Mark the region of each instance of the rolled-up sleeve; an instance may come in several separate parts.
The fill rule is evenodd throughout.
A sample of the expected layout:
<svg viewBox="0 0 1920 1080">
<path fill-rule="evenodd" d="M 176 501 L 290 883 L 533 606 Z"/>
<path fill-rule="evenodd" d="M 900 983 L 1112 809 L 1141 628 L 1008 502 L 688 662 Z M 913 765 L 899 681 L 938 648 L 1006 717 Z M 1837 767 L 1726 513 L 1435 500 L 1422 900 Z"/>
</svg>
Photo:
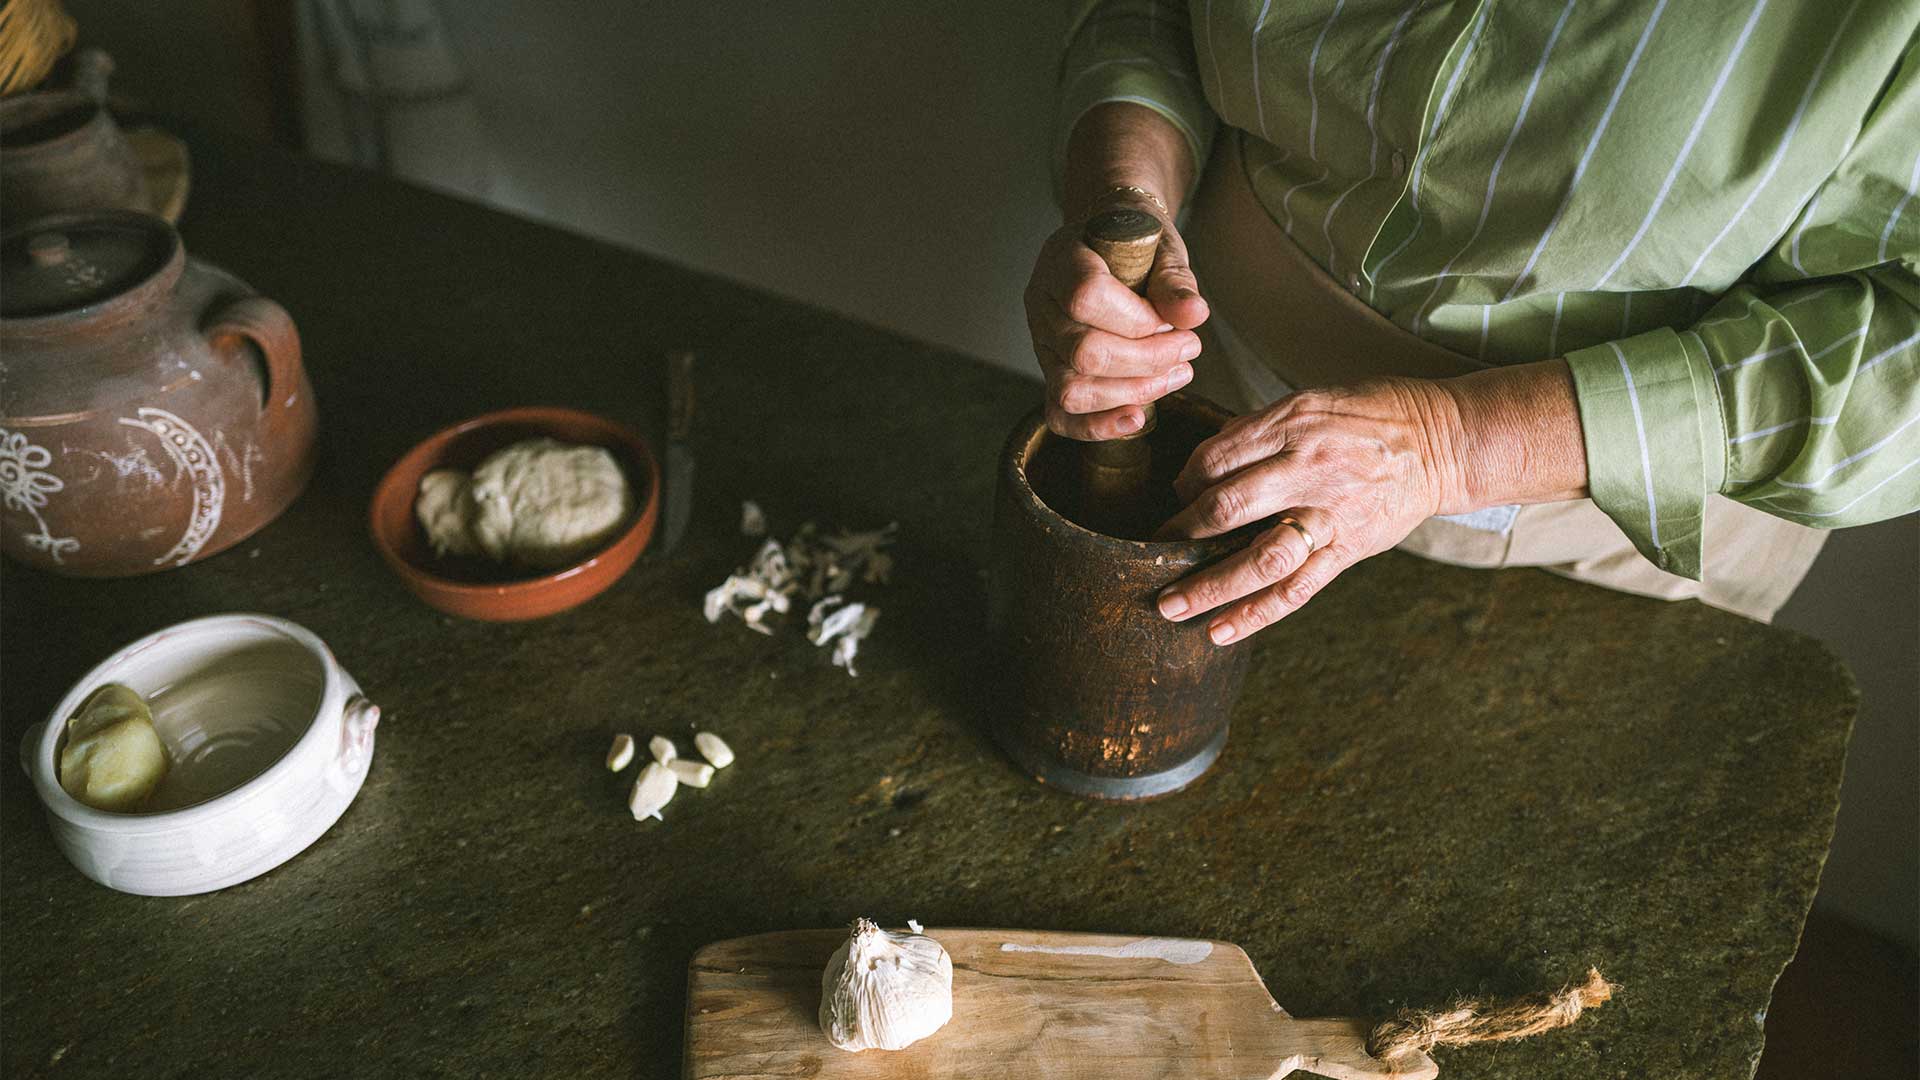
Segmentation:
<svg viewBox="0 0 1920 1080">
<path fill-rule="evenodd" d="M 1849 151 L 1770 254 L 1688 330 L 1660 330 L 1568 353 L 1583 425 L 1592 497 L 1651 561 L 1666 571 L 1698 579 L 1705 500 L 1715 492 L 1800 524 L 1828 528 L 1868 523 L 1920 510 L 1920 198 L 1920 142 L 1920 75 L 1911 50 Z"/>
<path fill-rule="evenodd" d="M 1588 484 L 1592 500 L 1632 538 L 1637 549 L 1663 571 L 1695 579 L 1700 577 L 1705 499 L 1724 485 L 1725 443 L 1717 437 L 1722 411 L 1712 380 L 1710 363 L 1677 332 L 1663 329 L 1569 353 L 1567 359 L 1572 371 L 1588 459 Z"/>
<path fill-rule="evenodd" d="M 1186 4 L 1181 0 L 1099 0 L 1077 3 L 1059 73 L 1058 104 L 1053 143 L 1053 161 L 1056 184 L 1063 173 L 1068 138 L 1081 116 L 1098 104 L 1129 101 L 1157 111 L 1183 133 L 1192 152 L 1196 177 L 1205 161 L 1218 120 L 1206 100 L 1199 73 Z"/>
</svg>

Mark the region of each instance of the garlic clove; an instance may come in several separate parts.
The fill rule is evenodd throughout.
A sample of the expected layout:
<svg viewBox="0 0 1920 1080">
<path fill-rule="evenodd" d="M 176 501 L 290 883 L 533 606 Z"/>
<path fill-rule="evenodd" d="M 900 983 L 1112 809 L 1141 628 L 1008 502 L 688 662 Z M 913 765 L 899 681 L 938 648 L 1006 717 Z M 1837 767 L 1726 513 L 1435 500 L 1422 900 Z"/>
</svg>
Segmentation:
<svg viewBox="0 0 1920 1080">
<path fill-rule="evenodd" d="M 635 752 L 634 740 L 627 734 L 615 734 L 607 758 L 607 769 L 616 772 L 623 770 L 633 759 Z"/>
<path fill-rule="evenodd" d="M 170 761 L 153 723 L 149 705 L 137 692 L 121 684 L 107 683 L 91 694 L 66 724 L 66 739 L 59 756 L 57 778 L 63 789 L 76 800 L 98 810 L 128 812 L 139 809 L 168 773 Z"/>
<path fill-rule="evenodd" d="M 677 781 L 669 770 L 657 762 L 650 762 L 640 771 L 629 797 L 628 805 L 635 821 L 650 817 L 662 821 L 660 811 L 671 799 L 678 785 Z"/>
<path fill-rule="evenodd" d="M 668 765 L 677 758 L 677 749 L 671 740 L 663 736 L 655 735 L 648 742 L 649 751 L 654 760 L 662 765 Z"/>
<path fill-rule="evenodd" d="M 701 755 L 717 769 L 726 767 L 734 761 L 735 757 L 734 753 L 722 738 L 712 732 L 699 732 L 694 737 L 696 748 Z"/>
<path fill-rule="evenodd" d="M 952 966 L 950 957 L 936 939 L 918 933 L 889 933 L 863 917 L 855 922 L 849 940 L 835 952 L 823 973 L 819 1024 L 835 1047 L 855 1052 L 867 1049 L 899 1050 L 934 1033 L 952 1017 Z"/>
<path fill-rule="evenodd" d="M 684 759 L 677 759 L 667 763 L 667 767 L 680 784 L 697 788 L 707 788 L 716 770 L 711 764 Z"/>
</svg>

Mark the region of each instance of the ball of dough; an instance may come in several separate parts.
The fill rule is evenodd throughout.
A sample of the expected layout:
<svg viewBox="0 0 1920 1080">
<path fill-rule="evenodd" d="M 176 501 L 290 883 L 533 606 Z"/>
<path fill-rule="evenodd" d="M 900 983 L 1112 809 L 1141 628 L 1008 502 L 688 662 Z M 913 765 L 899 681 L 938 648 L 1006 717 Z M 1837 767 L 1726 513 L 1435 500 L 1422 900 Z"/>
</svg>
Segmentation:
<svg viewBox="0 0 1920 1080">
<path fill-rule="evenodd" d="M 88 806 L 107 811 L 130 811 L 146 800 L 167 773 L 169 762 L 164 748 L 154 728 L 148 706 L 138 693 L 120 684 L 106 684 L 92 693 L 68 722 L 66 742 L 59 760 L 59 782 L 69 795 Z"/>
<path fill-rule="evenodd" d="M 557 568 L 584 558 L 612 541 L 632 512 L 632 493 L 617 463 L 606 449 L 593 446 L 572 446 L 544 438 L 516 443 L 486 458 L 474 472 L 470 492 L 473 505 L 470 525 L 473 538 L 482 550 L 495 559 L 510 559 L 537 568 Z"/>
<path fill-rule="evenodd" d="M 415 513 L 436 555 L 477 555 L 481 551 L 470 530 L 473 503 L 470 496 L 471 477 L 461 470 L 440 469 L 428 473 L 421 479 L 415 505 Z"/>
</svg>

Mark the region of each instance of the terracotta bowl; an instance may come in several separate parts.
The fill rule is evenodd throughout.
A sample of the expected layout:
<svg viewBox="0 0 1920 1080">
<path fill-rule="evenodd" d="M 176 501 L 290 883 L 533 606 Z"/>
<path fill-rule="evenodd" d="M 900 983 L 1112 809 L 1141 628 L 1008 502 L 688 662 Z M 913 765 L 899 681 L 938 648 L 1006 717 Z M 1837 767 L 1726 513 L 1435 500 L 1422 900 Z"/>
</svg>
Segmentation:
<svg viewBox="0 0 1920 1080">
<path fill-rule="evenodd" d="M 657 464 L 646 443 L 632 429 L 587 412 L 557 407 L 521 407 L 482 415 L 441 431 L 415 446 L 388 471 L 376 489 L 370 509 L 371 538 L 382 557 L 409 590 L 432 607 L 462 617 L 493 621 L 519 621 L 543 617 L 574 607 L 606 590 L 630 568 L 651 538 L 658 518 L 660 481 Z M 604 549 L 579 562 L 556 571 L 528 576 L 524 569 L 496 566 L 481 559 L 452 559 L 435 556 L 416 520 L 413 507 L 421 477 L 437 468 L 473 469 L 488 455 L 517 441 L 538 437 L 606 447 L 621 465 L 635 494 L 636 515 L 623 532 Z"/>
</svg>

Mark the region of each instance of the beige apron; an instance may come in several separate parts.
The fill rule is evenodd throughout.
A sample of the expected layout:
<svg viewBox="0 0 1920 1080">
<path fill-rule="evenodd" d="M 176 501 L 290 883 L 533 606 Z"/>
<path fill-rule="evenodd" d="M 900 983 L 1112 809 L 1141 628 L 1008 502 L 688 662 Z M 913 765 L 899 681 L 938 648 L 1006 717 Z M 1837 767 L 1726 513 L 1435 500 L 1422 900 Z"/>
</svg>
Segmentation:
<svg viewBox="0 0 1920 1080">
<path fill-rule="evenodd" d="M 1443 379 L 1491 366 L 1417 338 L 1369 307 L 1329 275 L 1291 240 L 1258 201 L 1246 177 L 1235 134 L 1223 132 L 1190 209 L 1183 236 L 1213 316 L 1201 331 L 1205 348 L 1191 390 L 1239 412 L 1257 409 L 1293 388 L 1343 383 L 1383 374 Z M 1588 499 L 1519 506 L 1505 531 L 1431 517 L 1404 540 L 1399 548 L 1437 561 L 1473 567 L 1537 566 L 1568 577 L 1635 594 L 1670 599 L 1689 598 L 1768 622 L 1809 570 L 1827 535 L 1714 494 L 1706 502 L 1702 582 L 1662 572 L 1639 554 L 1620 528 Z"/>
</svg>

